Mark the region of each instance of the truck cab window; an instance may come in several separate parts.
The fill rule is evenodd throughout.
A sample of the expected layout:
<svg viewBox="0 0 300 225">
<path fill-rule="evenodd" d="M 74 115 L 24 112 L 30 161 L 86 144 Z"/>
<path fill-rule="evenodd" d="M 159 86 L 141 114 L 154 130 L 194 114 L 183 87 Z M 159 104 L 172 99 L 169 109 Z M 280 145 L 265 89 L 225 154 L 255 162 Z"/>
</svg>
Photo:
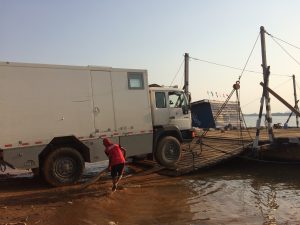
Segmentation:
<svg viewBox="0 0 300 225">
<path fill-rule="evenodd" d="M 186 97 L 185 96 L 183 92 L 177 92 L 173 91 L 168 93 L 169 97 L 169 104 L 170 108 L 179 108 L 186 107 L 187 105 Z"/>
<path fill-rule="evenodd" d="M 128 88 L 131 89 L 144 89 L 144 86 L 143 73 L 137 72 L 128 72 Z"/>
<path fill-rule="evenodd" d="M 164 92 L 155 92 L 156 106 L 156 108 L 166 108 L 166 97 Z"/>
</svg>

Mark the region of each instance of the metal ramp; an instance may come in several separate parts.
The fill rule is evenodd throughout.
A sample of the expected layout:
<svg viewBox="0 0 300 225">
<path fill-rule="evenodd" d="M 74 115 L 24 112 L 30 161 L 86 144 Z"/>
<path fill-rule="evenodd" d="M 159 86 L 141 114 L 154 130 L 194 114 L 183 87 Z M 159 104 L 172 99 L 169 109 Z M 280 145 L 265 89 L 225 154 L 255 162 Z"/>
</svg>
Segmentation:
<svg viewBox="0 0 300 225">
<path fill-rule="evenodd" d="M 173 170 L 169 169 L 164 169 L 158 172 L 159 174 L 171 176 L 178 176 L 193 172 L 202 168 L 210 167 L 229 159 L 236 157 L 243 153 L 245 151 L 247 151 L 246 147 L 252 144 L 252 140 L 243 140 L 243 142 L 239 139 L 234 138 L 229 136 L 229 137 L 208 136 L 202 139 L 202 145 L 197 137 L 191 143 L 182 145 L 183 150 L 181 159 L 178 163 L 176 169 Z M 217 132 L 220 133 L 220 131 Z"/>
</svg>

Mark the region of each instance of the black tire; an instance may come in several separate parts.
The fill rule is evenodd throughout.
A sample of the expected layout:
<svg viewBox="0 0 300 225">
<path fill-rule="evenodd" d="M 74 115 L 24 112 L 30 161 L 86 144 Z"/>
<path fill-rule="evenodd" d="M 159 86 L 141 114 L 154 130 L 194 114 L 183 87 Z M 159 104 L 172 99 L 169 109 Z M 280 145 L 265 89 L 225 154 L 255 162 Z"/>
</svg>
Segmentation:
<svg viewBox="0 0 300 225">
<path fill-rule="evenodd" d="M 84 160 L 80 153 L 76 149 L 69 147 L 59 147 L 50 153 L 46 158 L 44 162 L 43 170 L 44 178 L 46 182 L 53 186 L 63 186 L 73 184 L 77 182 L 81 176 L 84 169 Z"/>
<path fill-rule="evenodd" d="M 177 138 L 170 136 L 169 136 L 162 138 L 159 142 L 155 153 L 155 157 L 158 163 L 163 166 L 169 168 L 174 168 L 176 164 L 180 159 L 181 155 L 181 147 L 180 143 Z"/>
</svg>

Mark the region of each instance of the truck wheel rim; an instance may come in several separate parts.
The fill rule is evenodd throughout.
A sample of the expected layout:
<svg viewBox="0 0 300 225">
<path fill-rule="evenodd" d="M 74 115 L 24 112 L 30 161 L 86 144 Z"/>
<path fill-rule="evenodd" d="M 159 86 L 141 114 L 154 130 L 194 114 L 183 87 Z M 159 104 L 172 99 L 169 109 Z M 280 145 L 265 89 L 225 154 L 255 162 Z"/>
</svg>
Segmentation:
<svg viewBox="0 0 300 225">
<path fill-rule="evenodd" d="M 71 158 L 65 157 L 67 158 L 61 158 L 57 160 L 56 161 L 54 165 L 54 172 L 58 177 L 63 178 L 67 178 L 72 177 L 72 176 L 75 172 L 75 164 L 76 162 Z"/>
<path fill-rule="evenodd" d="M 176 144 L 172 143 L 168 143 L 165 150 L 165 156 L 167 159 L 168 160 L 177 160 L 179 156 L 179 152 Z"/>
</svg>

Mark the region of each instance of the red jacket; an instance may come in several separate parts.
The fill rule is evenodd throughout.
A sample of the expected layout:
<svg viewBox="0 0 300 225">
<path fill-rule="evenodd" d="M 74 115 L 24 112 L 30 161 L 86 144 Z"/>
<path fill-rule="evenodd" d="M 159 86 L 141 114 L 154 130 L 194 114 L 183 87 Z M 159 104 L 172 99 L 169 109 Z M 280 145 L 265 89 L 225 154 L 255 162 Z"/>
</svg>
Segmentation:
<svg viewBox="0 0 300 225">
<path fill-rule="evenodd" d="M 120 148 L 119 145 L 115 144 L 109 145 L 111 146 L 106 147 L 105 152 L 109 159 L 109 166 L 113 166 L 118 164 L 125 163 L 125 159 L 123 153 Z"/>
</svg>

